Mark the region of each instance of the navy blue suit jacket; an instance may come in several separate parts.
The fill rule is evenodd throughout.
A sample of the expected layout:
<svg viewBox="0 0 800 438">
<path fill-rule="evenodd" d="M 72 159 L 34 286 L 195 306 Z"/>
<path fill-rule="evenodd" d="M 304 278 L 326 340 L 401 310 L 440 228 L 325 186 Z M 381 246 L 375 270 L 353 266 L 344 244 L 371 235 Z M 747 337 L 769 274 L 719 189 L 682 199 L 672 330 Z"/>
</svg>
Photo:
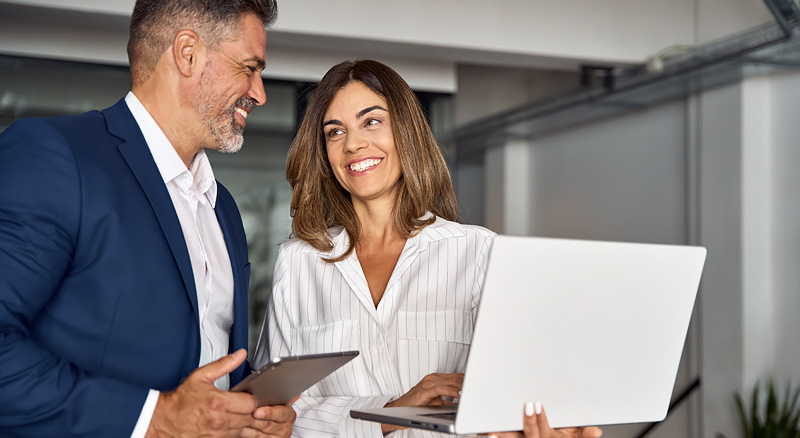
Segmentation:
<svg viewBox="0 0 800 438">
<path fill-rule="evenodd" d="M 0 137 L 0 436 L 53 437 L 126 437 L 131 433 L 150 388 L 168 392 L 198 366 L 200 351 L 197 298 L 190 261 L 180 224 L 168 192 L 142 134 L 123 99 L 111 108 L 71 117 L 15 121 Z M 231 336 L 231 351 L 247 347 L 249 265 L 244 231 L 237 207 L 229 192 L 219 184 L 216 212 L 227 246 L 234 274 L 234 323 Z M 248 370 L 245 363 L 230 376 L 235 385 Z"/>
</svg>

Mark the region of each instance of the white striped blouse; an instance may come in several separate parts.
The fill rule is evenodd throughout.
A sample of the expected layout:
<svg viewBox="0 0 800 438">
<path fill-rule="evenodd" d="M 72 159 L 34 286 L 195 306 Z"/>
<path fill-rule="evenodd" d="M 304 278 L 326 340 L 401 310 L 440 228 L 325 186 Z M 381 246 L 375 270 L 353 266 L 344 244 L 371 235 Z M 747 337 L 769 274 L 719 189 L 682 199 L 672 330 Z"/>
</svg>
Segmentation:
<svg viewBox="0 0 800 438">
<path fill-rule="evenodd" d="M 380 407 L 407 392 L 425 376 L 432 373 L 458 373 L 464 371 L 476 311 L 482 288 L 489 251 L 494 233 L 482 227 L 458 224 L 437 217 L 435 222 L 407 241 L 391 276 L 382 299 L 376 309 L 355 251 L 345 260 L 333 264 L 322 261 L 332 254 L 341 254 L 347 247 L 349 239 L 341 227 L 332 229 L 334 249 L 331 253 L 322 253 L 304 242 L 293 239 L 280 246 L 274 270 L 273 288 L 254 360 L 255 368 L 264 365 L 270 357 L 360 350 L 358 357 L 305 392 L 293 406 L 298 415 L 292 436 L 381 437 L 380 424 L 349 418 L 349 410 L 356 408 Z"/>
</svg>

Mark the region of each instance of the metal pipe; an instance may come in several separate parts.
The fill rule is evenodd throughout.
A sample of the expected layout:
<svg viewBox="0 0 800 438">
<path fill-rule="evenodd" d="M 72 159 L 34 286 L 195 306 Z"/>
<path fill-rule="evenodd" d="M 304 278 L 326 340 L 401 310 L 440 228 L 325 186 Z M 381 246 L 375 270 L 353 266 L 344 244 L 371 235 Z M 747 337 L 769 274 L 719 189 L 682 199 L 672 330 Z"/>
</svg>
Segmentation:
<svg viewBox="0 0 800 438">
<path fill-rule="evenodd" d="M 772 14 L 775 20 L 784 32 L 787 38 L 791 38 L 797 30 L 800 23 L 800 12 L 794 0 L 764 0 L 764 2 Z"/>
</svg>

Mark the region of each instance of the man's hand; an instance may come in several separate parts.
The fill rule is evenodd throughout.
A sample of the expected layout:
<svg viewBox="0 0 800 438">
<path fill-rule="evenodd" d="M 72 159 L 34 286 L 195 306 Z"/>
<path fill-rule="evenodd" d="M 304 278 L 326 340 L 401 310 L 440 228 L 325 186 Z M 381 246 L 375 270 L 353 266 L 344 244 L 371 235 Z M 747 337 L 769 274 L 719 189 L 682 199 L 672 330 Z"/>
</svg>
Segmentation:
<svg viewBox="0 0 800 438">
<path fill-rule="evenodd" d="M 147 432 L 147 438 L 177 438 L 202 436 L 211 437 L 238 437 L 244 428 L 254 423 L 253 413 L 256 408 L 256 400 L 252 395 L 241 392 L 231 392 L 220 390 L 214 386 L 214 382 L 219 378 L 235 370 L 246 358 L 246 351 L 242 349 L 193 371 L 175 390 L 160 395 Z"/>
<path fill-rule="evenodd" d="M 288 405 L 266 406 L 259 407 L 253 414 L 254 422 L 250 426 L 242 430 L 240 438 L 258 438 L 275 437 L 288 438 L 292 432 L 292 426 L 296 418 L 296 414 L 293 408 Z"/>
<path fill-rule="evenodd" d="M 546 414 L 540 404 L 527 403 L 524 408 L 524 414 L 523 433 L 515 432 L 493 433 L 488 437 L 501 438 L 598 438 L 602 436 L 602 430 L 597 427 L 579 427 L 552 429 L 549 425 Z"/>
</svg>

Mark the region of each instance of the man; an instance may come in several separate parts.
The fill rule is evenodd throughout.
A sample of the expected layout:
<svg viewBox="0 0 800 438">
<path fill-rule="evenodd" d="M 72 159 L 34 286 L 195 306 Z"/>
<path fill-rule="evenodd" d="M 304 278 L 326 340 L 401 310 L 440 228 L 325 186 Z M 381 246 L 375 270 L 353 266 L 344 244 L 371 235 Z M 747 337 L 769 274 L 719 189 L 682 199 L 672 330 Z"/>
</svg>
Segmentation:
<svg viewBox="0 0 800 438">
<path fill-rule="evenodd" d="M 289 436 L 295 413 L 288 405 L 257 408 L 252 395 L 225 391 L 246 374 L 248 260 L 243 225 L 232 197 L 214 178 L 203 148 L 232 152 L 240 149 L 247 113 L 266 99 L 260 74 L 265 62 L 265 27 L 276 19 L 276 0 L 138 0 L 134 8 L 128 49 L 133 82 L 132 93 L 108 109 L 72 117 L 24 120 L 12 124 L 0 137 L 0 436 L 50 437 Z"/>
</svg>

